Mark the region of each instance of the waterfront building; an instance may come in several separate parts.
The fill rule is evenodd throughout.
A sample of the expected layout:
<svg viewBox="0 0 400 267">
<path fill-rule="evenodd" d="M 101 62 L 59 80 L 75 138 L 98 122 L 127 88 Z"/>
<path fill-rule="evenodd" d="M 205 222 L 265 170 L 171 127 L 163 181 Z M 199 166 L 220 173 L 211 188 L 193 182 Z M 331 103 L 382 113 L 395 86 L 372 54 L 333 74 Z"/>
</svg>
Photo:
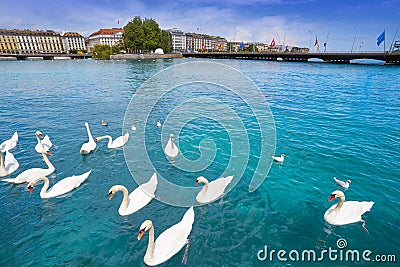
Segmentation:
<svg viewBox="0 0 400 267">
<path fill-rule="evenodd" d="M 66 32 L 61 38 L 63 46 L 64 52 L 68 53 L 72 50 L 73 51 L 82 51 L 82 52 L 86 51 L 85 45 L 85 41 L 84 37 L 80 34 L 75 32 Z"/>
<path fill-rule="evenodd" d="M 11 54 L 15 54 L 19 51 L 19 47 L 17 42 L 16 35 L 11 32 L 13 31 L 5 30 L 0 30 L 0 52 L 2 53 Z"/>
<path fill-rule="evenodd" d="M 123 34 L 124 30 L 121 28 L 112 28 L 110 29 L 101 29 L 96 32 L 92 33 L 87 39 L 86 41 L 87 45 L 87 49 L 89 53 L 93 50 L 95 44 L 99 44 L 103 45 L 114 46 L 121 42 L 123 42 Z"/>
<path fill-rule="evenodd" d="M 45 31 L 19 30 L 0 30 L 0 50 L 2 53 L 17 54 L 24 54 L 47 53 L 62 53 L 63 51 L 60 34 L 50 30 Z"/>
<path fill-rule="evenodd" d="M 181 52 L 185 52 L 187 48 L 186 47 L 186 36 L 184 32 L 176 28 L 172 28 L 174 29 L 167 29 L 166 31 L 170 33 L 172 38 L 173 52 L 177 53 Z"/>
<path fill-rule="evenodd" d="M 217 36 L 212 36 L 204 34 L 192 33 L 186 33 L 186 47 L 188 51 L 192 51 L 192 52 L 196 51 L 200 52 L 201 51 L 226 51 L 227 49 L 227 40 L 224 38 Z"/>
</svg>

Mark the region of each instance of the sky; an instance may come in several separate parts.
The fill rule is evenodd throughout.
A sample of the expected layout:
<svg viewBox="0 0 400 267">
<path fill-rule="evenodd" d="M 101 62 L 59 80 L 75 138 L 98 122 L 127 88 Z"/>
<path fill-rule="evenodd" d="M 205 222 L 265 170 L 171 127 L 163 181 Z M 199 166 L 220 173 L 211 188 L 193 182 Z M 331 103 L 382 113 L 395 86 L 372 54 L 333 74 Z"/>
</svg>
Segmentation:
<svg viewBox="0 0 400 267">
<path fill-rule="evenodd" d="M 177 28 L 183 31 L 201 33 L 224 37 L 229 41 L 270 43 L 273 39 L 278 44 L 311 48 L 311 52 L 315 50 L 314 44 L 317 38 L 321 52 L 326 42 L 326 52 L 360 52 L 383 51 L 384 47 L 388 50 L 394 38 L 400 41 L 400 31 L 396 34 L 400 21 L 400 0 L 383 0 L 379 1 L 365 0 L 208 0 L 189 1 L 181 0 L 170 1 L 156 0 L 14 0 L 0 0 L 0 28 L 11 29 L 53 30 L 59 32 L 71 31 L 80 33 L 84 36 L 88 36 L 92 33 L 102 28 L 123 27 L 136 16 L 155 19 L 162 29 Z M 385 30 L 385 40 L 378 48 L 377 37 Z"/>
</svg>

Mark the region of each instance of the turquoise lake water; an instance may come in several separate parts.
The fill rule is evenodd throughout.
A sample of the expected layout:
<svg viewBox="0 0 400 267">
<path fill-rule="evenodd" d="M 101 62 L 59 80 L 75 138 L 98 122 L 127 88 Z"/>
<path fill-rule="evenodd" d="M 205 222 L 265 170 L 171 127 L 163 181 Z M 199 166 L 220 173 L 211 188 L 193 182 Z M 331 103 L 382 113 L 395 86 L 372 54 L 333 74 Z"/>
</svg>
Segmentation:
<svg viewBox="0 0 400 267">
<path fill-rule="evenodd" d="M 223 72 L 214 74 L 241 87 L 250 82 L 265 98 L 265 102 L 256 104 L 242 101 L 259 97 L 250 85 L 243 96 L 215 83 L 196 83 L 200 74 L 195 71 L 184 73 L 176 71 L 175 75 L 194 80 L 189 84 L 179 83 L 155 102 L 149 114 L 139 107 L 134 112 L 128 108 L 134 95 L 145 103 L 153 97 L 139 94 L 144 83 L 161 71 L 179 64 L 201 62 L 194 59 L 175 59 L 171 60 L 97 61 L 92 60 L 0 62 L 0 142 L 10 138 L 16 130 L 20 140 L 12 152 L 21 166 L 9 177 L 13 178 L 26 169 L 46 166 L 41 156 L 33 150 L 36 144 L 35 130 L 49 135 L 54 145 L 50 159 L 57 171 L 49 176 L 51 185 L 65 177 L 92 170 L 91 175 L 79 188 L 59 198 L 41 199 L 39 193 L 42 185 L 37 185 L 31 195 L 24 184 L 0 183 L 1 229 L 0 266 L 144 266 L 143 258 L 147 249 L 148 233 L 140 241 L 136 240 L 140 224 L 147 219 L 153 220 L 156 236 L 180 220 L 199 188 L 194 187 L 195 179 L 201 175 L 212 180 L 224 175 L 234 175 L 235 179 L 225 197 L 213 203 L 196 207 L 186 266 L 330 266 L 377 265 L 377 262 L 332 260 L 326 255 L 320 262 L 293 260 L 289 258 L 289 251 L 314 250 L 318 256 L 324 249 L 349 250 L 371 251 L 371 261 L 381 255 L 395 255 L 398 264 L 400 257 L 400 170 L 400 70 L 399 66 L 349 65 L 229 60 L 208 60 L 211 66 L 224 64 L 240 71 L 250 79 L 242 83 L 239 72 L 229 78 Z M 365 232 L 359 223 L 334 227 L 324 222 L 323 215 L 334 202 L 327 201 L 332 191 L 340 189 L 333 180 L 332 176 L 352 182 L 346 193 L 346 200 L 375 201 L 373 209 L 362 216 L 370 233 Z M 147 181 L 154 170 L 164 178 L 156 192 L 156 198 L 141 210 L 128 216 L 119 216 L 118 209 L 123 197 L 119 191 L 110 202 L 108 198 L 108 189 L 115 184 L 125 185 L 130 191 L 137 187 L 137 181 Z M 105 141 L 98 142 L 95 152 L 84 156 L 79 153 L 80 146 L 88 140 L 84 121 L 89 123 L 93 137 L 109 134 L 115 138 L 128 130 L 130 137 L 125 149 L 109 150 Z M 172 194 L 182 205 L 168 205 L 165 182 L 188 188 L 191 195 Z M 172 131 L 181 154 L 170 162 L 163 153 L 163 147 Z M 258 255 L 266 246 L 269 250 L 286 250 L 286 262 L 277 258 L 277 253 L 261 262 Z M 155 92 L 173 80 L 173 76 L 161 76 L 152 83 Z M 181 266 L 185 248 L 161 266 Z M 254 192 L 249 192 L 249 186 L 255 174 L 266 178 Z M 287 155 L 283 164 L 271 163 L 271 153 Z M 135 149 L 136 140 L 145 140 L 145 152 Z M 338 239 L 347 241 L 346 248 L 338 249 Z M 132 122 L 144 128 L 135 132 L 130 129 Z M 396 263 L 382 263 L 381 266 L 396 266 Z M 145 121 L 134 121 L 141 116 L 147 116 Z M 102 118 L 110 124 L 106 127 L 101 125 Z M 156 127 L 157 120 L 161 120 L 163 128 Z"/>
</svg>

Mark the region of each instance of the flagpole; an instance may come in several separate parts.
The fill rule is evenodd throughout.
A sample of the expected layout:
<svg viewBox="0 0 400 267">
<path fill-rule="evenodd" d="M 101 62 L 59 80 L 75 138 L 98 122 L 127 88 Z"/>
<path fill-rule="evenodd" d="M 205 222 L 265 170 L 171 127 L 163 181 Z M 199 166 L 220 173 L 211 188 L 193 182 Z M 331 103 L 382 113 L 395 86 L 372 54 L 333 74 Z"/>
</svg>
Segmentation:
<svg viewBox="0 0 400 267">
<path fill-rule="evenodd" d="M 327 36 L 324 48 L 324 52 L 325 54 L 326 50 L 329 34 L 329 29 L 327 35 Z"/>
<path fill-rule="evenodd" d="M 384 28 L 384 41 L 383 39 L 384 43 L 384 56 L 385 54 L 385 48 L 386 40 L 385 42 L 386 38 L 386 33 Z"/>
<path fill-rule="evenodd" d="M 397 32 L 399 29 L 400 24 L 398 25 L 397 26 L 396 33 L 394 34 L 392 43 L 390 44 L 389 53 L 392 53 L 393 48 L 393 44 L 396 39 Z"/>
<path fill-rule="evenodd" d="M 393 41 L 392 42 L 389 51 L 390 49 L 390 53 L 391 53 L 393 49 L 393 45 L 395 41 L 395 39 L 397 35 L 397 34 L 400 24 L 399 24 L 396 30 L 394 37 L 393 36 Z"/>
</svg>

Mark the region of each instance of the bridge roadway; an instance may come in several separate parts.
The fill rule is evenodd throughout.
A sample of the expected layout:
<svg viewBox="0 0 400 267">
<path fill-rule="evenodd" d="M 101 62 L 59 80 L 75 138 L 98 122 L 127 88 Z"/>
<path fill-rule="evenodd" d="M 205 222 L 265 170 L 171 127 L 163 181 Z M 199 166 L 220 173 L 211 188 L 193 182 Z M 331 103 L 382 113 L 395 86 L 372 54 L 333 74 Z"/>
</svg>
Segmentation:
<svg viewBox="0 0 400 267">
<path fill-rule="evenodd" d="M 352 53 L 307 53 L 285 52 L 238 52 L 234 53 L 220 52 L 192 53 L 182 53 L 183 57 L 206 58 L 229 59 L 242 59 L 265 60 L 275 61 L 280 60 L 284 61 L 305 62 L 312 58 L 313 59 L 315 58 L 323 60 L 324 62 L 337 63 L 350 63 L 350 60 L 359 59 L 371 59 L 384 61 L 388 64 L 400 64 L 400 52 L 397 51 L 392 53 L 374 52 Z"/>
</svg>

